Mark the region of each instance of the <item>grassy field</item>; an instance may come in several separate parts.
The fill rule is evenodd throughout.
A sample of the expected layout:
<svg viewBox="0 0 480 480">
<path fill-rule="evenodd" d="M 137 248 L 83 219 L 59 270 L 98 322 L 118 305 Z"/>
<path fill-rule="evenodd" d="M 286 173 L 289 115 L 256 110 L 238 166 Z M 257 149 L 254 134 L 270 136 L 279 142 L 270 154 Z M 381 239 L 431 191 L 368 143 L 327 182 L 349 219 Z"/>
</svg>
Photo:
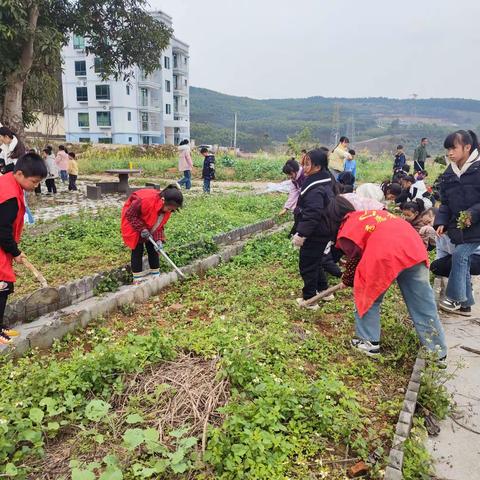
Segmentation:
<svg viewBox="0 0 480 480">
<path fill-rule="evenodd" d="M 130 149 L 126 148 L 113 151 L 100 151 L 92 149 L 82 154 L 79 161 L 80 173 L 83 175 L 103 173 L 106 169 L 121 168 L 142 168 L 142 177 L 156 178 L 154 177 L 177 179 L 181 177 L 177 168 L 178 161 L 176 157 L 172 156 L 166 158 L 149 154 L 139 157 L 133 155 Z M 216 158 L 216 180 L 221 181 L 281 181 L 286 178 L 282 173 L 282 168 L 288 156 L 277 156 L 265 154 L 260 154 L 252 158 L 237 158 L 219 153 Z M 357 179 L 359 183 L 369 182 L 380 183 L 392 177 L 393 156 L 384 154 L 374 157 L 366 153 L 358 153 L 357 158 Z M 446 167 L 437 164 L 427 166 L 431 184 Z M 200 178 L 203 158 L 195 153 L 193 157 L 194 163 L 193 179 Z"/>
</svg>

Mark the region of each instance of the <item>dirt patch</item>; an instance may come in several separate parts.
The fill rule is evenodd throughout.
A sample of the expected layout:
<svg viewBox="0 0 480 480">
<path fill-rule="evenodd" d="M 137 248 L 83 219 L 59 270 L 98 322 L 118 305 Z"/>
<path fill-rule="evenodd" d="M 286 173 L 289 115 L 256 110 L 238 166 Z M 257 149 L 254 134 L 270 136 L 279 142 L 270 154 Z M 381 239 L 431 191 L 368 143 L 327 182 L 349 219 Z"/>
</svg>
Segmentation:
<svg viewBox="0 0 480 480">
<path fill-rule="evenodd" d="M 129 452 L 122 445 L 122 435 L 128 427 L 155 428 L 159 434 L 159 442 L 170 450 L 174 449 L 174 439 L 168 433 L 182 427 L 187 427 L 185 435 L 198 438 L 197 450 L 203 453 L 206 447 L 207 427 L 213 425 L 221 425 L 223 418 L 218 409 L 226 404 L 229 398 L 229 385 L 227 380 L 218 378 L 218 359 L 207 360 L 191 355 L 184 355 L 174 361 L 153 365 L 141 373 L 125 377 L 124 390 L 110 399 L 111 413 L 108 421 L 87 425 L 84 430 L 72 429 L 57 437 L 54 442 L 46 446 L 46 453 L 43 458 L 32 465 L 34 473 L 30 478 L 40 480 L 67 478 L 70 473 L 69 461 L 75 458 L 83 463 L 100 462 L 105 455 L 114 454 L 128 467 Z M 128 415 L 135 412 L 143 418 L 139 425 L 132 425 L 125 421 Z M 96 444 L 94 438 L 87 436 L 85 432 L 95 427 L 97 434 L 102 435 L 104 442 Z"/>
</svg>

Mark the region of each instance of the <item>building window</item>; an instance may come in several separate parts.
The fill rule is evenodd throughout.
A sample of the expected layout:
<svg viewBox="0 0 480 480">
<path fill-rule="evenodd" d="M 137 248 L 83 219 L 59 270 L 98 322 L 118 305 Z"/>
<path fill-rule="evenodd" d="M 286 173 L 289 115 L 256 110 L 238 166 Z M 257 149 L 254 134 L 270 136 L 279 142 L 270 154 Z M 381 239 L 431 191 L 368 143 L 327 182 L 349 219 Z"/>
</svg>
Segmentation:
<svg viewBox="0 0 480 480">
<path fill-rule="evenodd" d="M 148 131 L 149 129 L 149 123 L 148 112 L 141 112 L 141 119 L 142 131 Z"/>
<path fill-rule="evenodd" d="M 130 87 L 128 84 L 126 87 L 126 94 L 129 95 L 130 95 Z"/>
<path fill-rule="evenodd" d="M 173 79 L 174 87 L 175 90 L 178 89 L 178 77 L 177 75 L 173 75 Z"/>
<path fill-rule="evenodd" d="M 78 113 L 78 126 L 81 127 L 89 127 L 89 114 L 87 113 Z"/>
<path fill-rule="evenodd" d="M 185 79 L 184 81 L 184 85 L 186 88 L 187 84 L 187 79 Z"/>
<path fill-rule="evenodd" d="M 108 137 L 101 137 L 98 139 L 98 143 L 107 144 L 112 144 L 112 138 Z"/>
<path fill-rule="evenodd" d="M 185 103 L 185 107 L 188 107 L 188 101 L 186 98 Z"/>
<path fill-rule="evenodd" d="M 79 137 L 79 142 L 82 143 L 90 143 L 90 137 Z"/>
<path fill-rule="evenodd" d="M 98 126 L 104 127 L 111 126 L 111 113 L 109 112 L 98 112 L 96 113 L 97 117 L 97 126 Z"/>
<path fill-rule="evenodd" d="M 187 65 L 188 60 L 187 57 L 184 57 L 184 65 Z"/>
<path fill-rule="evenodd" d="M 128 137 L 128 141 L 131 142 L 132 142 L 133 138 L 132 140 L 132 137 Z"/>
<path fill-rule="evenodd" d="M 99 100 L 110 100 L 110 86 L 108 85 L 96 85 L 96 99 Z"/>
<path fill-rule="evenodd" d="M 143 106 L 148 106 L 148 90 L 145 88 L 141 88 L 140 91 L 140 105 Z"/>
<path fill-rule="evenodd" d="M 173 66 L 174 68 L 178 68 L 178 58 L 177 54 L 174 53 L 173 56 Z"/>
<path fill-rule="evenodd" d="M 167 114 L 171 114 L 171 104 L 166 104 L 166 106 L 165 113 Z"/>
<path fill-rule="evenodd" d="M 87 87 L 76 87 L 76 91 L 77 101 L 80 102 L 88 102 L 88 92 Z"/>
<path fill-rule="evenodd" d="M 164 59 L 164 65 L 165 69 L 170 69 L 170 57 L 165 56 Z"/>
<path fill-rule="evenodd" d="M 127 112 L 127 119 L 130 123 L 132 120 L 132 112 Z"/>
<path fill-rule="evenodd" d="M 165 88 L 166 92 L 171 92 L 171 82 L 168 80 L 166 80 L 165 83 Z"/>
<path fill-rule="evenodd" d="M 104 73 L 103 62 L 101 58 L 96 57 L 94 60 L 94 72 L 98 74 L 100 74 Z"/>
<path fill-rule="evenodd" d="M 84 60 L 80 60 L 82 61 L 75 61 L 75 75 L 78 76 L 86 76 L 86 61 Z"/>
<path fill-rule="evenodd" d="M 83 36 L 73 35 L 73 48 L 76 50 L 83 50 L 85 47 L 85 40 Z"/>
</svg>

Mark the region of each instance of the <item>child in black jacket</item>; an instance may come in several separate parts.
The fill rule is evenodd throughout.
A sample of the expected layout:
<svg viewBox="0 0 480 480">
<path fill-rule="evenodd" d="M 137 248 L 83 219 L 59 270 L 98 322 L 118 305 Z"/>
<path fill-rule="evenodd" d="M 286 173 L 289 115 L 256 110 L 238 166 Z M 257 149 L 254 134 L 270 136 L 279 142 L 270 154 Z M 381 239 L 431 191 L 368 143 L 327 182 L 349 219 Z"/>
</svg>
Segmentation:
<svg viewBox="0 0 480 480">
<path fill-rule="evenodd" d="M 325 210 L 329 202 L 334 196 L 334 181 L 328 169 L 328 153 L 322 149 L 309 151 L 305 158 L 304 171 L 306 178 L 302 186 L 297 205 L 298 212 L 297 217 L 296 232 L 292 239 L 293 245 L 300 247 L 299 264 L 300 273 L 304 282 L 303 297 L 296 300 L 302 306 L 303 301 L 315 296 L 319 292 L 328 288 L 327 278 L 322 266 L 322 258 L 326 247 L 331 238 L 330 228 L 325 216 Z M 319 309 L 318 305 L 312 305 L 310 309 Z"/>
<path fill-rule="evenodd" d="M 203 167 L 202 172 L 202 177 L 204 181 L 203 185 L 203 189 L 204 193 L 210 193 L 210 182 L 215 179 L 215 159 L 214 155 L 210 154 L 207 148 L 203 147 L 200 152 L 204 157 Z"/>
<path fill-rule="evenodd" d="M 473 298 L 470 274 L 471 256 L 480 245 L 480 148 L 476 134 L 471 131 L 460 130 L 449 135 L 444 142 L 451 163 L 441 177 L 440 189 L 441 205 L 434 222 L 439 236 L 447 232 L 455 248 L 452 255 L 452 265 L 446 291 L 446 298 L 439 302 L 439 306 L 442 310 L 467 316 L 471 316 L 471 306 L 475 303 Z"/>
</svg>

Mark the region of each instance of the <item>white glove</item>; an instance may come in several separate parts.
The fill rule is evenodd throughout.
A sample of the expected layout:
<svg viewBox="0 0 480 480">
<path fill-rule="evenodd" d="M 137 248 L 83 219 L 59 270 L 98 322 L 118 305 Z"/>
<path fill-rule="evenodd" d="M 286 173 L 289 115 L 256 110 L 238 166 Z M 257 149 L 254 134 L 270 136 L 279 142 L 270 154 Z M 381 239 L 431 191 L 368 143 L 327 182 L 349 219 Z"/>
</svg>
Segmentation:
<svg viewBox="0 0 480 480">
<path fill-rule="evenodd" d="M 156 243 L 159 249 L 163 249 L 163 242 L 160 240 L 159 239 Z"/>
<path fill-rule="evenodd" d="M 150 231 L 147 229 L 143 229 L 141 232 L 141 238 L 145 240 L 148 240 L 151 235 Z"/>
<path fill-rule="evenodd" d="M 295 233 L 295 234 L 292 238 L 292 245 L 298 248 L 302 247 L 306 239 L 305 237 L 302 237 L 297 234 L 299 233 Z"/>
</svg>

